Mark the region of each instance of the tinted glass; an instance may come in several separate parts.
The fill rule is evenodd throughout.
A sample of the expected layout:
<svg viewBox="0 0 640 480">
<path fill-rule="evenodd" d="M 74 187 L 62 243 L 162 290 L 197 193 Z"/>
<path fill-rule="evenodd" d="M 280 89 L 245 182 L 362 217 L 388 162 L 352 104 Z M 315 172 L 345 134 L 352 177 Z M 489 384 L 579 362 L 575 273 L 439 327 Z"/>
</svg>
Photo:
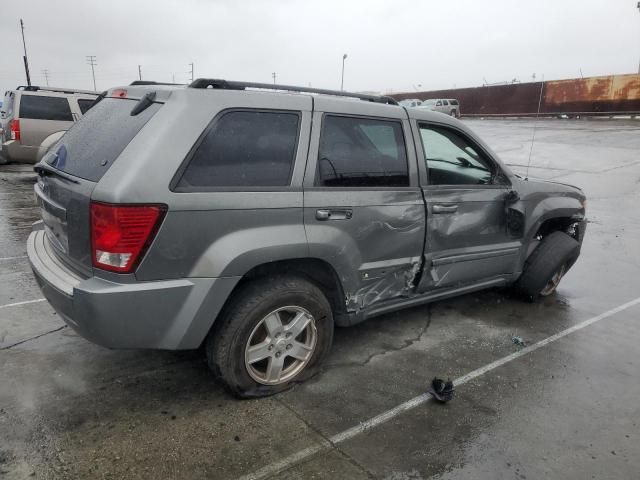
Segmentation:
<svg viewBox="0 0 640 480">
<path fill-rule="evenodd" d="M 293 168 L 299 125 L 299 115 L 295 113 L 249 111 L 233 111 L 225 114 L 215 122 L 195 151 L 176 188 L 185 190 L 201 187 L 272 187 L 289 185 Z"/>
<path fill-rule="evenodd" d="M 452 105 L 458 105 L 458 101 L 456 100 L 451 100 L 450 103 Z"/>
<path fill-rule="evenodd" d="M 155 103 L 134 117 L 129 114 L 138 101 L 125 99 L 105 98 L 86 113 L 62 138 L 57 147 L 51 150 L 55 153 L 46 155 L 43 160 L 55 167 L 67 173 L 92 181 L 98 181 L 110 167 L 120 154 L 151 117 L 157 112 L 162 105 Z"/>
<path fill-rule="evenodd" d="M 326 116 L 323 121 L 320 143 L 316 184 L 322 186 L 353 186 L 357 187 L 380 186 L 409 186 L 409 180 L 406 151 L 401 123 L 394 121 L 334 116 Z"/>
<path fill-rule="evenodd" d="M 89 99 L 78 99 L 78 104 L 81 111 L 83 115 L 90 109 L 93 104 L 95 100 Z"/>
<path fill-rule="evenodd" d="M 448 101 L 447 100 L 443 100 L 443 105 L 448 105 Z"/>
<path fill-rule="evenodd" d="M 483 185 L 492 183 L 494 169 L 491 164 L 479 151 L 460 135 L 452 131 L 440 128 L 421 125 L 420 129 L 428 172 L 428 180 L 430 185 Z"/>
<path fill-rule="evenodd" d="M 20 118 L 31 119 L 67 121 L 73 121 L 72 115 L 68 100 L 63 97 L 53 97 L 30 95 L 23 94 L 20 99 Z"/>
</svg>

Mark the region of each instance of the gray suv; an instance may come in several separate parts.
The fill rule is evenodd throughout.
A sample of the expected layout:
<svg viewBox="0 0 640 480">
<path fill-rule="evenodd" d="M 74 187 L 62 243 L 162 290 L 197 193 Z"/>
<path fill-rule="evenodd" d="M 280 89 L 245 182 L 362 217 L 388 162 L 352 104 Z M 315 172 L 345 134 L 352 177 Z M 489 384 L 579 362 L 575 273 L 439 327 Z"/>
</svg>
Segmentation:
<svg viewBox="0 0 640 480">
<path fill-rule="evenodd" d="M 35 167 L 39 175 L 35 190 L 42 216 L 28 240 L 28 256 L 44 296 L 71 327 L 92 342 L 111 348 L 196 349 L 204 344 L 210 368 L 240 397 L 274 394 L 313 375 L 330 350 L 334 326 L 349 326 L 374 316 L 481 289 L 512 285 L 528 299 L 551 294 L 578 257 L 585 229 L 585 196 L 578 187 L 519 178 L 503 165 L 491 149 L 459 121 L 441 114 L 398 106 L 391 98 L 286 86 L 201 79 L 184 88 L 144 82 L 110 90 Z"/>
</svg>

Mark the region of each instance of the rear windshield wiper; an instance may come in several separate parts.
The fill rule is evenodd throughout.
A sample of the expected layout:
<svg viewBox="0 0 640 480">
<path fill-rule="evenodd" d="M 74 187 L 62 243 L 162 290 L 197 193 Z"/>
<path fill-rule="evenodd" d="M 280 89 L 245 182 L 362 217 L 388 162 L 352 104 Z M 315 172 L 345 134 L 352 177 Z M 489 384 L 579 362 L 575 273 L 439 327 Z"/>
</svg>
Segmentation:
<svg viewBox="0 0 640 480">
<path fill-rule="evenodd" d="M 72 182 L 77 184 L 81 183 L 77 179 L 72 176 L 45 163 L 41 162 L 34 166 L 34 170 L 39 176 L 43 177 L 49 175 L 55 175 Z"/>
<path fill-rule="evenodd" d="M 138 102 L 133 108 L 130 113 L 131 116 L 135 116 L 142 112 L 154 103 L 156 96 L 156 91 L 152 91 L 145 94 Z"/>
</svg>

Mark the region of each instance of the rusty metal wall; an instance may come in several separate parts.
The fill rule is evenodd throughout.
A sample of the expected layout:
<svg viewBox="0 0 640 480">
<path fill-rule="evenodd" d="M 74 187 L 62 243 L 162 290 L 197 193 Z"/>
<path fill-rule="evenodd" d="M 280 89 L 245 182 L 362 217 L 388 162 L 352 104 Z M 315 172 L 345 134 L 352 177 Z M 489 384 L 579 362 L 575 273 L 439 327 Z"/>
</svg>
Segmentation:
<svg viewBox="0 0 640 480">
<path fill-rule="evenodd" d="M 542 87 L 542 97 L 540 113 L 544 115 L 560 114 L 602 115 L 620 113 L 640 113 L 640 74 L 627 74 L 552 81 L 537 82 L 420 92 L 399 93 L 391 95 L 398 100 L 409 98 L 418 98 L 423 100 L 431 98 L 455 98 L 459 100 L 462 115 L 485 116 L 503 116 L 536 115 Z"/>
</svg>

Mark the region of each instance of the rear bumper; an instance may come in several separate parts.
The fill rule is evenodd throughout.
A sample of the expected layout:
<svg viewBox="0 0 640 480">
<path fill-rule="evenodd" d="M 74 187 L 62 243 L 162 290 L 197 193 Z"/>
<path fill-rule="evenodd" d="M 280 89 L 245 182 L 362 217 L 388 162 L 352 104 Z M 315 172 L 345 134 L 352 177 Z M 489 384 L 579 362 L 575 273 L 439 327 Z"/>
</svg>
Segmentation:
<svg viewBox="0 0 640 480">
<path fill-rule="evenodd" d="M 38 148 L 36 147 L 22 145 L 19 141 L 13 140 L 9 140 L 1 144 L 0 155 L 7 161 L 27 163 L 36 163 Z"/>
<path fill-rule="evenodd" d="M 239 277 L 219 278 L 195 278 L 148 282 L 118 283 L 96 277 L 82 278 L 70 270 L 56 258 L 43 230 L 31 232 L 28 240 L 27 251 L 32 270 L 45 297 L 67 324 L 83 337 L 97 344 L 110 348 L 197 349 L 203 341 L 221 308 L 238 281 Z"/>
</svg>

